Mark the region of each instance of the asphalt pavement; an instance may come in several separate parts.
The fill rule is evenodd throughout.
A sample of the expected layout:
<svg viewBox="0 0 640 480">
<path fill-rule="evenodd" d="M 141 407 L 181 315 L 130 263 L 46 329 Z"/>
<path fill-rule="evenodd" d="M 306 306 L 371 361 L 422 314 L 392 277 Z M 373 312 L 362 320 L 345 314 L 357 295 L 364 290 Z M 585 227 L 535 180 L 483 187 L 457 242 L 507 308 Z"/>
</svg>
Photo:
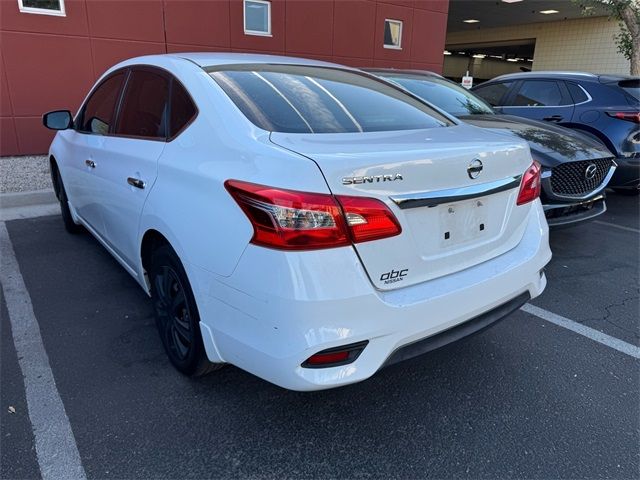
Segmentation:
<svg viewBox="0 0 640 480">
<path fill-rule="evenodd" d="M 335 390 L 301 393 L 284 390 L 231 366 L 199 380 L 186 379 L 170 367 L 157 335 L 149 299 L 129 276 L 90 235 L 66 235 L 58 215 L 9 221 L 6 225 L 33 308 L 59 395 L 64 405 L 87 478 L 549 478 L 630 479 L 640 477 L 640 360 L 608 346 L 522 311 L 481 334 L 384 370 L 365 382 Z M 637 198 L 609 195 L 609 211 L 596 222 L 552 232 L 553 259 L 547 270 L 548 290 L 532 304 L 636 347 L 640 345 L 639 301 L 640 204 Z M 11 333 L 4 295 L 1 300 L 0 474 L 2 478 L 38 478 L 41 472 L 25 396 L 25 387 Z"/>
</svg>

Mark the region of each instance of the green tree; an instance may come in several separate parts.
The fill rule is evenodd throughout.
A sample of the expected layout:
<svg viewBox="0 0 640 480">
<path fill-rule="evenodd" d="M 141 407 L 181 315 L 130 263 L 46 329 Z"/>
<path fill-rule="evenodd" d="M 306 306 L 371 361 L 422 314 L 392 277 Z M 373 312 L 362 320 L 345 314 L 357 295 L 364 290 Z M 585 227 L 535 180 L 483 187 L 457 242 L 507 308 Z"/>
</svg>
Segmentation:
<svg viewBox="0 0 640 480">
<path fill-rule="evenodd" d="M 609 14 L 609 17 L 618 21 L 622 32 L 615 37 L 618 50 L 624 57 L 630 61 L 630 74 L 636 76 L 640 76 L 640 0 L 573 0 L 583 7 L 583 11 L 589 15 L 593 15 L 592 10 L 605 11 Z M 586 10 L 587 6 L 595 8 Z"/>
</svg>

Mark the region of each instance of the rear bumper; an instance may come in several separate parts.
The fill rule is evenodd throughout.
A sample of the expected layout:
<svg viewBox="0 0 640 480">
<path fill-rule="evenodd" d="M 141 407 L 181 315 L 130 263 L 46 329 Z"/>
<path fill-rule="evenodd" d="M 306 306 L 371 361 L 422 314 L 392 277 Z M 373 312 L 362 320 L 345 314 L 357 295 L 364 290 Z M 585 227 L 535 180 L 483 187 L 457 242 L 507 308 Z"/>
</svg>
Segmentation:
<svg viewBox="0 0 640 480">
<path fill-rule="evenodd" d="M 454 342 L 481 332 L 494 325 L 514 312 L 530 300 L 530 296 L 529 292 L 525 292 L 501 305 L 491 310 L 458 325 L 450 329 L 429 337 L 401 347 L 392 353 L 387 359 L 383 367 L 389 366 L 424 354 L 447 345 Z"/>
<path fill-rule="evenodd" d="M 280 386 L 294 390 L 318 390 L 359 382 L 371 376 L 383 366 L 416 350 L 418 341 L 431 338 L 431 348 L 446 338 L 451 341 L 471 333 L 506 315 L 524 299 L 537 297 L 547 284 L 543 269 L 551 257 L 548 241 L 548 228 L 541 205 L 537 200 L 531 208 L 523 238 L 516 247 L 500 256 L 459 272 L 422 283 L 389 291 L 375 290 L 352 247 L 312 252 L 281 252 L 249 245 L 232 276 L 224 278 L 192 267 L 190 276 L 195 276 L 196 298 L 200 312 L 203 335 L 208 353 L 212 359 L 226 361 Z M 304 361 L 316 352 L 368 340 L 367 346 L 353 363 L 329 368 L 303 368 Z M 442 332 L 449 332 L 448 337 L 433 337 Z"/>
</svg>

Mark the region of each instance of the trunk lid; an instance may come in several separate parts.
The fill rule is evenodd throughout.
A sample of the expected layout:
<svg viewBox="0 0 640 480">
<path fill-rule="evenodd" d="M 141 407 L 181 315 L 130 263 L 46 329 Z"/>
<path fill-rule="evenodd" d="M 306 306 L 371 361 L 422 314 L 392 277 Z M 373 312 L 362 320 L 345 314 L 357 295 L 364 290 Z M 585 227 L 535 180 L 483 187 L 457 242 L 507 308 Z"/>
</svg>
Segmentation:
<svg viewBox="0 0 640 480">
<path fill-rule="evenodd" d="M 317 163 L 333 194 L 372 197 L 388 205 L 402 226 L 402 233 L 394 237 L 356 244 L 355 248 L 373 284 L 379 289 L 386 290 L 407 286 L 456 272 L 503 254 L 518 244 L 523 234 L 530 205 L 516 206 L 520 176 L 532 162 L 529 149 L 525 142 L 465 125 L 424 130 L 330 134 L 307 134 L 271 133 L 271 141 L 277 145 L 305 156 Z M 477 166 L 479 160 L 483 170 L 473 179 L 467 171 L 470 165 Z M 466 194 L 490 191 L 474 198 L 465 198 Z"/>
</svg>

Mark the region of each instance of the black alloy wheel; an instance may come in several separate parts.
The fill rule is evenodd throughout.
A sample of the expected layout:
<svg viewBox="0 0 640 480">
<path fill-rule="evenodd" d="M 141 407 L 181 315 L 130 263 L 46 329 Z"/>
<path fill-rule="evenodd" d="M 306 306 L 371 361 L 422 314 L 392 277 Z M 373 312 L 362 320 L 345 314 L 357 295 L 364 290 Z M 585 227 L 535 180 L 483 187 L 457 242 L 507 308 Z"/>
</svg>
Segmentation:
<svg viewBox="0 0 640 480">
<path fill-rule="evenodd" d="M 150 272 L 151 286 L 151 294 L 155 311 L 156 323 L 164 348 L 172 364 L 182 373 L 189 376 L 200 376 L 222 367 L 224 364 L 215 364 L 208 361 L 201 336 L 199 324 L 200 320 L 196 303 L 185 271 L 175 251 L 168 245 L 162 245 L 154 251 L 152 255 Z"/>
</svg>

